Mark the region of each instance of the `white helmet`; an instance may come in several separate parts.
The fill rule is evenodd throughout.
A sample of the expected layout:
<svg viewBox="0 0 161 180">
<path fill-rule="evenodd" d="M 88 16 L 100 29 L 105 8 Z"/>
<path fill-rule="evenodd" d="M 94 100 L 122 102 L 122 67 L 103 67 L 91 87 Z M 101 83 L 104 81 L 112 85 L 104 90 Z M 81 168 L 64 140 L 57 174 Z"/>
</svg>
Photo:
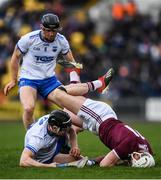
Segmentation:
<svg viewBox="0 0 161 180">
<path fill-rule="evenodd" d="M 131 166 L 134 167 L 138 167 L 142 168 L 155 166 L 155 161 L 153 157 L 150 153 L 146 152 L 140 152 L 142 153 L 137 152 L 133 152 L 131 155 Z"/>
</svg>

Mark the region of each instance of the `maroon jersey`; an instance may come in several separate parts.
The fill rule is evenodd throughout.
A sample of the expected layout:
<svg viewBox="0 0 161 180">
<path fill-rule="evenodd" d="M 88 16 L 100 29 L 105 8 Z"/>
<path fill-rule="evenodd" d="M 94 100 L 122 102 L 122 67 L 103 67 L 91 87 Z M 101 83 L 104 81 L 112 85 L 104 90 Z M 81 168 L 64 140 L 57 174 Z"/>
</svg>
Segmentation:
<svg viewBox="0 0 161 180">
<path fill-rule="evenodd" d="M 114 150 L 114 151 L 120 159 L 125 160 L 123 159 L 128 159 L 129 155 L 133 152 L 145 151 L 150 153 L 151 154 L 152 154 L 152 150 L 149 143 L 148 142 L 138 131 L 132 129 L 132 128 L 118 120 L 111 118 L 102 123 L 99 128 L 99 135 L 100 139 L 109 149 Z"/>
</svg>

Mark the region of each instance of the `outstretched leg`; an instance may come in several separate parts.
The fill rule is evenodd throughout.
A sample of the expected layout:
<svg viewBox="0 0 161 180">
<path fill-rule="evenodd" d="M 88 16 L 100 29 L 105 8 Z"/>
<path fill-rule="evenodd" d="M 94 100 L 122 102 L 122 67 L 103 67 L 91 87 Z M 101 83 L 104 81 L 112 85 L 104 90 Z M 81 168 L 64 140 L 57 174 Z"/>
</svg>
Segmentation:
<svg viewBox="0 0 161 180">
<path fill-rule="evenodd" d="M 68 94 L 76 96 L 81 96 L 88 93 L 88 92 L 97 90 L 97 88 L 99 92 L 102 93 L 106 90 L 112 79 L 114 74 L 114 72 L 113 68 L 112 68 L 108 70 L 105 75 L 104 75 L 97 79 L 99 80 L 90 81 L 92 82 L 82 83 L 72 84 L 65 86 L 65 90 L 66 89 Z"/>
</svg>

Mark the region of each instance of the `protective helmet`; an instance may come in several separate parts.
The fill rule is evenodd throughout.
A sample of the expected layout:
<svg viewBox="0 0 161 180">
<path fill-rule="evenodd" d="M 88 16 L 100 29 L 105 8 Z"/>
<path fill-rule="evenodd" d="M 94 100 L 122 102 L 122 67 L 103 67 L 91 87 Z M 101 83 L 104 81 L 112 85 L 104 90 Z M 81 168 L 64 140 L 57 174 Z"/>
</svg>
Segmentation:
<svg viewBox="0 0 161 180">
<path fill-rule="evenodd" d="M 48 13 L 44 15 L 43 16 L 41 20 L 42 25 L 46 28 L 56 31 L 61 31 L 62 29 L 61 25 L 60 27 L 60 22 L 58 16 L 54 14 L 50 13 Z"/>
<path fill-rule="evenodd" d="M 140 152 L 133 152 L 131 155 L 131 166 L 134 167 L 138 167 L 142 168 L 155 166 L 155 161 L 153 157 L 150 153 L 146 152 L 138 153 Z M 139 156 L 138 157 L 136 160 L 135 155 Z"/>
<path fill-rule="evenodd" d="M 48 119 L 48 124 L 51 126 L 56 126 L 60 128 L 60 130 L 63 128 L 67 128 L 72 126 L 70 125 L 72 125 L 70 116 L 68 115 L 69 114 L 61 110 L 55 110 L 51 112 Z"/>
</svg>

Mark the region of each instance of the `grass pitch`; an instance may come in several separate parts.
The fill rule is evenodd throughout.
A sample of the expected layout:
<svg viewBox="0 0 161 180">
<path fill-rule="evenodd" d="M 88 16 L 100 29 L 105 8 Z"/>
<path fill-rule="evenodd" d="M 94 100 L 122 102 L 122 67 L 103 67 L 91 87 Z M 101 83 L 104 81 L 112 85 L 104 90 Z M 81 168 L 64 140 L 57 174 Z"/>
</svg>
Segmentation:
<svg viewBox="0 0 161 180">
<path fill-rule="evenodd" d="M 25 132 L 21 122 L 0 122 L 0 141 L 1 142 L 0 149 L 0 178 L 3 179 L 64 179 L 113 179 L 111 178 L 120 179 L 135 179 L 139 178 L 146 179 L 152 179 L 150 178 L 156 179 L 161 178 L 161 123 L 135 123 L 136 124 L 130 123 L 130 125 L 140 131 L 150 142 L 154 150 L 156 163 L 156 167 L 143 169 L 126 167 L 124 166 L 120 166 L 109 168 L 99 168 L 98 166 L 92 167 L 85 167 L 82 169 L 78 169 L 73 167 L 67 168 L 22 168 L 18 166 L 19 162 L 20 155 L 23 148 L 23 144 Z M 100 142 L 96 136 L 88 132 L 84 132 L 78 135 L 78 139 L 81 150 L 83 155 L 86 155 L 90 157 L 94 157 L 98 155 L 102 155 L 108 152 L 108 149 Z"/>
</svg>

